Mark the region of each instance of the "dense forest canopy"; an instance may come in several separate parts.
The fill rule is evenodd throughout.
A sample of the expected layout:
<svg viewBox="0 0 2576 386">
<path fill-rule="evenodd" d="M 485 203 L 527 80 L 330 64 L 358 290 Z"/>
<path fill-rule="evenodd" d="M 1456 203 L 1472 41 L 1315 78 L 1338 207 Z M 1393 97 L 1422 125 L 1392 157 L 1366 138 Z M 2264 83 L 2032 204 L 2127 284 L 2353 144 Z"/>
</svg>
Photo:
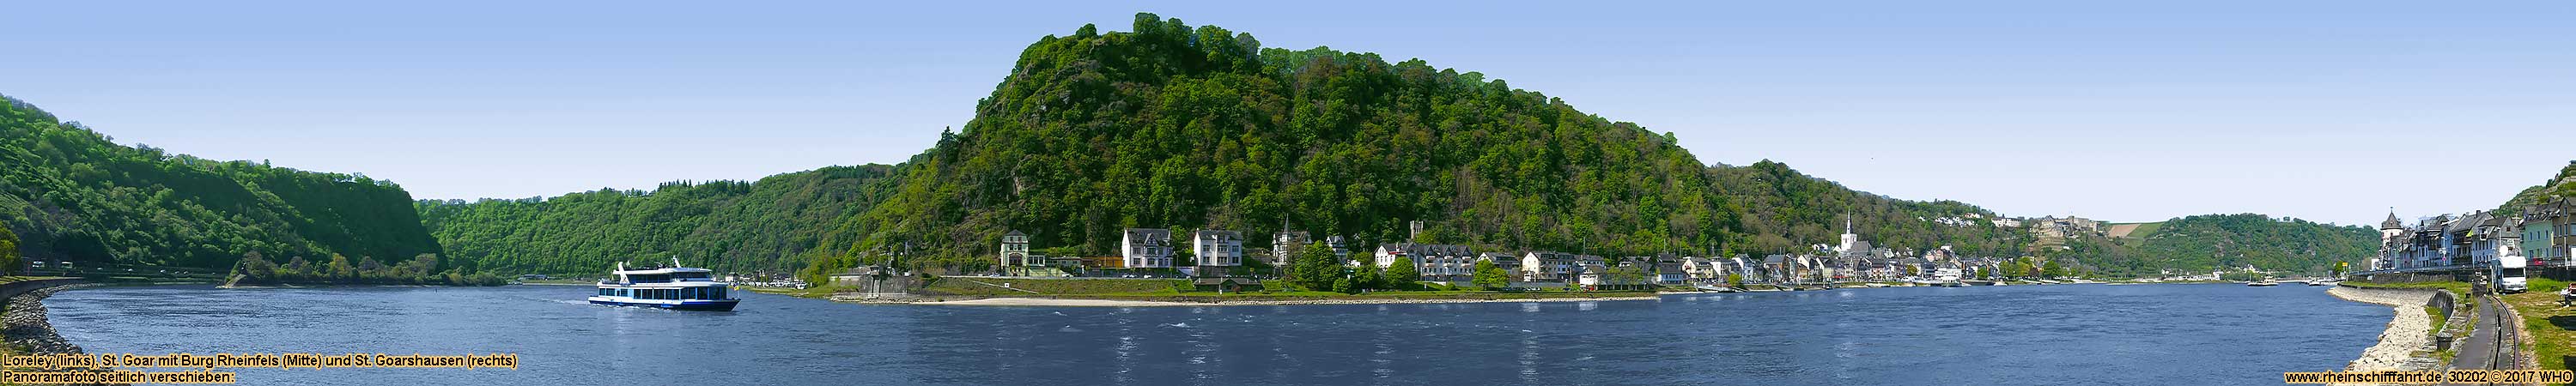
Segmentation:
<svg viewBox="0 0 2576 386">
<path fill-rule="evenodd" d="M 835 167 L 772 176 L 756 181 L 670 182 L 651 192 L 604 190 L 540 199 L 417 202 L 417 208 L 428 229 L 445 245 L 456 264 L 483 272 L 602 275 L 617 261 L 660 263 L 676 258 L 689 265 L 728 271 L 793 272 L 811 258 L 807 254 L 834 222 L 874 205 L 892 185 L 893 167 L 882 165 Z"/>
<path fill-rule="evenodd" d="M 309 172 L 270 166 L 261 162 L 208 160 L 142 145 L 126 146 L 113 143 L 110 137 L 74 122 L 67 122 L 22 101 L 0 95 L 0 155 L 0 222 L 20 237 L 19 250 L 31 259 L 74 262 L 80 266 L 103 267 L 115 265 L 224 269 L 246 254 L 323 259 L 339 253 L 366 261 L 406 261 L 442 251 L 439 244 L 424 231 L 406 192 L 394 183 L 351 174 Z"/>
<path fill-rule="evenodd" d="M 1998 214 L 1957 201 L 1907 201 L 1853 190 L 1839 184 L 1800 173 L 1786 165 L 1768 160 L 1741 167 L 1720 165 L 1710 168 L 1717 182 L 1713 188 L 1726 193 L 1743 215 L 1743 242 L 1734 243 L 1732 251 L 1757 254 L 1797 252 L 1817 243 L 1830 243 L 1843 233 L 1847 218 L 1855 231 L 1878 246 L 1921 251 L 1948 246 L 1967 256 L 2014 256 L 2029 239 L 2012 237 L 2028 232 L 2024 227 L 1997 227 L 1992 221 Z M 1934 220 L 1944 218 L 1959 221 L 1947 224 Z"/>
<path fill-rule="evenodd" d="M 2166 221 L 2153 233 L 2145 236 L 2136 245 L 2138 258 L 2118 260 L 2121 264 L 2132 264 L 2129 269 L 2141 272 L 2153 272 L 2164 269 L 2193 270 L 2217 267 L 2242 268 L 2250 265 L 2265 270 L 2286 270 L 2306 272 L 2324 272 L 2336 261 L 2354 261 L 2377 254 L 2379 231 L 2367 226 L 2326 224 L 2291 218 L 2277 218 L 2249 213 L 2240 214 L 2192 216 Z"/>
<path fill-rule="evenodd" d="M 903 184 L 885 202 L 837 227 L 825 241 L 817 272 L 855 265 L 892 246 L 911 245 L 927 262 L 960 265 L 983 263 L 1001 234 L 1016 229 L 1030 234 L 1038 246 L 1109 255 L 1124 228 L 1230 229 L 1260 235 L 1287 228 L 1374 242 L 1407 241 L 1410 221 L 1426 221 L 1424 241 L 1594 252 L 1604 254 L 1699 250 L 1721 244 L 1740 226 L 1724 195 L 1712 187 L 1708 168 L 1666 135 L 1581 112 L 1563 101 L 1469 72 L 1435 68 L 1420 60 L 1390 62 L 1372 53 L 1264 48 L 1250 35 L 1140 13 L 1131 32 L 1103 33 L 1088 25 L 1067 36 L 1049 36 L 1031 45 L 991 96 L 978 102 L 976 118 L 907 165 Z"/>
</svg>

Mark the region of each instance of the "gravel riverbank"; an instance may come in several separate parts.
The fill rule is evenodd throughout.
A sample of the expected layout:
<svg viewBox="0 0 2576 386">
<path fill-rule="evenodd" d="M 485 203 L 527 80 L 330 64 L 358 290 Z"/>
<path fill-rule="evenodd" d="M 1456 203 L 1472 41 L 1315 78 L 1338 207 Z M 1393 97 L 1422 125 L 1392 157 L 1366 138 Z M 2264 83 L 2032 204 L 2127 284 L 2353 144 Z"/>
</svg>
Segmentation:
<svg viewBox="0 0 2576 386">
<path fill-rule="evenodd" d="M 0 316 L 0 324 L 5 324 L 5 330 L 0 330 L 0 335 L 5 335 L 5 343 L 12 347 L 24 348 L 30 354 L 79 354 L 84 353 L 80 347 L 69 342 L 57 334 L 50 324 L 42 300 L 56 292 L 96 284 L 78 284 L 37 289 L 8 299 L 5 314 Z"/>
<path fill-rule="evenodd" d="M 2430 344 L 2430 318 L 2424 309 L 2427 302 L 2436 292 L 2429 290 L 2368 289 L 2349 287 L 2337 287 L 2327 291 L 2330 295 L 2352 301 L 2393 306 L 2395 315 L 2380 336 L 2379 343 L 2364 350 L 2360 358 L 2348 363 L 2346 371 L 2402 370 L 2417 350 Z"/>
</svg>

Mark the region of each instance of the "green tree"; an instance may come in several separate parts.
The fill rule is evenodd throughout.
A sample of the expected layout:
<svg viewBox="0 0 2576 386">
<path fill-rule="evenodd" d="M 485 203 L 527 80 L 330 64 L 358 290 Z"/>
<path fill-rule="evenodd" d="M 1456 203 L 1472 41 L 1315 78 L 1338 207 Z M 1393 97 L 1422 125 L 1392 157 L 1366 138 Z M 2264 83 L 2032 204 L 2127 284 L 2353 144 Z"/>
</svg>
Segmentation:
<svg viewBox="0 0 2576 386">
<path fill-rule="evenodd" d="M 1647 282 L 1647 274 L 1642 267 L 1634 266 L 1626 266 L 1622 267 L 1610 267 L 1604 277 L 1605 280 L 1612 284 L 1643 284 Z"/>
<path fill-rule="evenodd" d="M 1497 266 L 1490 260 L 1479 260 L 1474 265 L 1471 283 L 1485 290 L 1497 290 L 1509 286 L 1510 274 Z"/>
<path fill-rule="evenodd" d="M 1418 267 L 1408 257 L 1397 257 L 1385 271 L 1383 279 L 1387 288 L 1401 290 L 1414 290 L 1421 275 Z"/>
<path fill-rule="evenodd" d="M 1345 276 L 1341 262 L 1342 258 L 1336 255 L 1321 241 L 1299 249 L 1297 256 L 1291 262 L 1290 281 L 1305 289 L 1321 291 L 1341 291 L 1334 288 L 1335 282 Z"/>
<path fill-rule="evenodd" d="M 346 256 L 334 253 L 327 267 L 328 275 L 334 279 L 341 280 L 348 280 L 357 278 L 357 271 Z"/>
<path fill-rule="evenodd" d="M 1384 270 L 1367 261 L 1357 261 L 1357 267 L 1352 273 L 1355 289 L 1385 289 L 1389 287 Z"/>
<path fill-rule="evenodd" d="M 5 222 L 0 222 L 0 274 L 13 275 L 17 274 L 22 266 L 21 257 L 18 247 L 19 240 L 15 233 L 10 230 L 5 226 Z"/>
</svg>

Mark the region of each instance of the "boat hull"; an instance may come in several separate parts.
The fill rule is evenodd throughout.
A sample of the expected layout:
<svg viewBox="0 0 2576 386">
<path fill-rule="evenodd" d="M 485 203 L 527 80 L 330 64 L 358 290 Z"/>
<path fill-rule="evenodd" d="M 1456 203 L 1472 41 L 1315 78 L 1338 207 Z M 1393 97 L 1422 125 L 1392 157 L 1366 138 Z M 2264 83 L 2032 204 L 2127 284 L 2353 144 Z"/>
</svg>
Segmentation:
<svg viewBox="0 0 2576 386">
<path fill-rule="evenodd" d="M 739 299 L 709 300 L 692 300 L 669 303 L 628 302 L 611 300 L 593 299 L 588 301 L 593 304 L 681 310 L 698 311 L 732 311 L 738 303 Z"/>
</svg>

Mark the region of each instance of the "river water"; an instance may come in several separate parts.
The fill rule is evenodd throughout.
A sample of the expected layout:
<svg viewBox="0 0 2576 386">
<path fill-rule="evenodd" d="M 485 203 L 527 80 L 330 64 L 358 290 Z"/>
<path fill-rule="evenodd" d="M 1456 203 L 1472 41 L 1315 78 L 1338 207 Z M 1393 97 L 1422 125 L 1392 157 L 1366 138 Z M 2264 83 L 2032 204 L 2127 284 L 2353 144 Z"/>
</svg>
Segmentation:
<svg viewBox="0 0 2576 386">
<path fill-rule="evenodd" d="M 103 287 L 62 292 L 46 301 L 58 333 L 92 353 L 363 353 L 455 355 L 498 352 L 519 354 L 521 369 L 238 369 L 242 385 L 504 384 L 641 385 L 919 384 L 924 385 L 2054 385 L 2278 385 L 2281 371 L 2334 371 L 2372 344 L 2391 314 L 2386 307 L 2335 300 L 2318 287 L 2253 288 L 2235 285 L 2095 285 L 1883 289 L 1675 296 L 1649 301 L 1112 308 L 1046 307 L 870 306 L 750 293 L 736 312 L 685 312 L 590 305 L 581 301 L 592 289 L 566 286 L 217 289 L 201 286 Z"/>
</svg>

